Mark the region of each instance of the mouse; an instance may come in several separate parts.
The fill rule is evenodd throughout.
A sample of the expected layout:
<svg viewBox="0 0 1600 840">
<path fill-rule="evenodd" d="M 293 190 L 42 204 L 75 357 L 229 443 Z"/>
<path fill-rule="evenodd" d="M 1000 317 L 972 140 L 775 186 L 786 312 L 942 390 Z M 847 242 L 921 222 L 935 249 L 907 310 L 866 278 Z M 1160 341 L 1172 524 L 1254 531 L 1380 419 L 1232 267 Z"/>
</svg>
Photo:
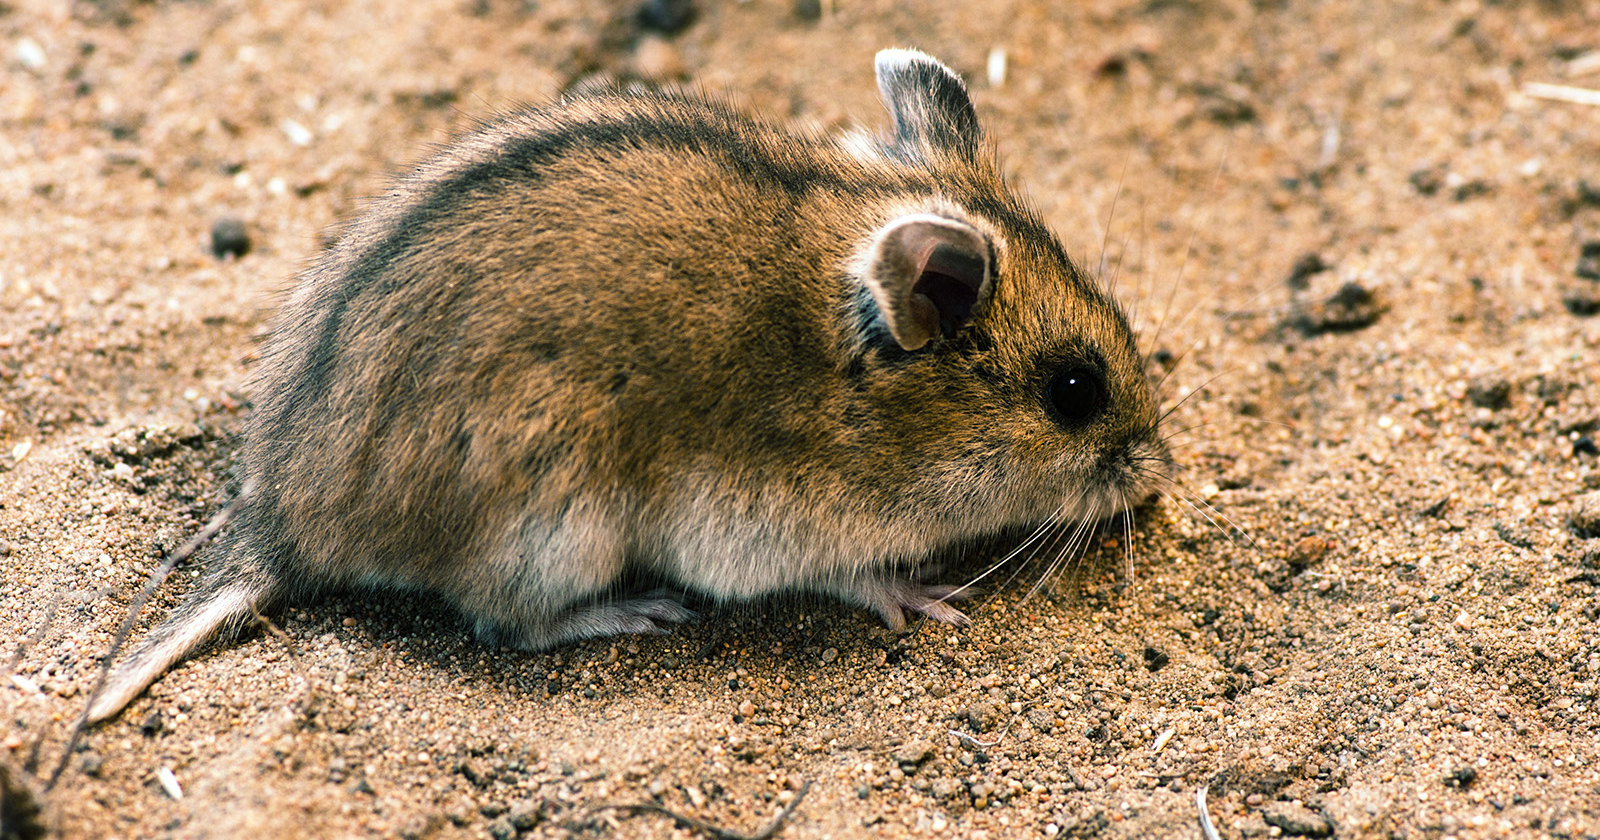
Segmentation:
<svg viewBox="0 0 1600 840">
<path fill-rule="evenodd" d="M 661 632 L 694 616 L 676 591 L 728 603 L 784 592 L 820 593 L 873 613 L 897 630 L 911 613 L 954 625 L 969 621 L 952 603 L 964 588 L 923 582 L 932 558 L 951 546 L 1011 529 L 1083 525 L 1125 511 L 1158 490 L 1172 463 L 1142 355 L 1126 314 L 1103 286 L 1075 263 L 1032 205 L 1009 184 L 960 75 L 921 51 L 888 48 L 875 55 L 876 84 L 889 113 L 889 130 L 835 135 L 773 122 L 710 96 L 668 89 L 597 87 L 485 119 L 404 175 L 359 215 L 287 291 L 262 343 L 234 465 L 240 488 L 233 524 L 214 543 L 192 590 L 113 672 L 86 712 L 91 723 L 111 718 L 174 664 L 210 641 L 232 639 L 256 614 L 340 588 L 419 590 L 454 606 L 484 643 L 531 651 L 613 634 Z M 631 574 L 671 587 L 639 595 L 618 591 Z"/>
</svg>

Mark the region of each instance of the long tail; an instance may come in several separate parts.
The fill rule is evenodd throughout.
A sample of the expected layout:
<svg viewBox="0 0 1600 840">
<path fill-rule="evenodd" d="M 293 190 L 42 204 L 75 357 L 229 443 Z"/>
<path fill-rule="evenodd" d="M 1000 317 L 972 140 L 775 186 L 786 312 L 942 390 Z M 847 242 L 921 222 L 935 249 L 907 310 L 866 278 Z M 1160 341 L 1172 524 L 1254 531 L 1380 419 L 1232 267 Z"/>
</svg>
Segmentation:
<svg viewBox="0 0 1600 840">
<path fill-rule="evenodd" d="M 74 733 L 74 740 L 85 724 L 97 723 L 117 714 L 177 661 L 188 656 L 212 637 L 233 638 L 248 619 L 283 595 L 280 580 L 261 563 L 261 545 L 246 534 L 253 529 L 246 527 L 228 534 L 219 556 L 202 576 L 196 587 L 165 621 L 158 625 L 136 651 L 106 677 L 90 696 L 89 706 Z M 210 519 L 206 526 L 181 548 L 169 555 L 134 601 L 103 666 L 108 669 L 146 601 L 176 565 L 213 538 L 239 513 L 249 518 L 254 485 L 248 482 L 242 493 Z"/>
<path fill-rule="evenodd" d="M 88 723 L 96 723 L 114 716 L 172 666 L 214 637 L 232 638 L 267 601 L 274 600 L 277 590 L 275 582 L 263 571 L 252 568 L 247 571 L 236 567 L 203 578 L 200 589 L 194 592 L 144 640 L 139 649 L 116 668 L 99 694 L 90 705 L 87 717 Z"/>
</svg>

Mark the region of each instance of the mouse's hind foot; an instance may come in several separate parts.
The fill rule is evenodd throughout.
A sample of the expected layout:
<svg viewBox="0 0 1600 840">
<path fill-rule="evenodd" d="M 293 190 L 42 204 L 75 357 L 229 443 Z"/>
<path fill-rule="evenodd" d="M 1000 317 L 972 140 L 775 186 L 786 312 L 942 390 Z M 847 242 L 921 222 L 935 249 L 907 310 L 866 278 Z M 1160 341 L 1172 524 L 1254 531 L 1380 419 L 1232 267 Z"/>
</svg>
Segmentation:
<svg viewBox="0 0 1600 840">
<path fill-rule="evenodd" d="M 628 634 L 655 634 L 667 632 L 665 625 L 682 623 L 696 617 L 696 613 L 683 606 L 678 599 L 662 590 L 638 597 L 595 603 L 572 608 L 548 620 L 528 623 L 499 623 L 483 618 L 477 620 L 474 632 L 483 644 L 534 651 L 581 639 Z"/>
</svg>

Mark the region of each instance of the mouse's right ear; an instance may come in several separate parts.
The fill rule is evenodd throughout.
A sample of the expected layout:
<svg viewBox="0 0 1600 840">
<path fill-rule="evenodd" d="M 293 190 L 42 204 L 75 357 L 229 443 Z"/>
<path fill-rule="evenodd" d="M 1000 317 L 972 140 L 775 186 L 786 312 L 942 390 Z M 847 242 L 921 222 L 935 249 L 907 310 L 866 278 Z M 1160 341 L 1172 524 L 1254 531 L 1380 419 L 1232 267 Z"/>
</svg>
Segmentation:
<svg viewBox="0 0 1600 840">
<path fill-rule="evenodd" d="M 965 85 L 957 74 L 935 59 L 919 51 L 906 49 L 885 49 L 876 54 L 875 63 L 877 85 L 894 122 L 894 136 L 889 148 L 901 155 L 912 158 L 921 157 L 929 151 L 951 152 L 970 160 L 976 159 L 983 140 L 983 135 Z"/>
<path fill-rule="evenodd" d="M 879 316 L 896 342 L 907 351 L 919 350 L 937 337 L 949 338 L 971 321 L 975 311 L 991 295 L 991 248 L 987 236 L 968 223 L 933 214 L 916 212 L 891 221 L 876 233 L 866 255 L 861 281 L 871 295 Z"/>
</svg>

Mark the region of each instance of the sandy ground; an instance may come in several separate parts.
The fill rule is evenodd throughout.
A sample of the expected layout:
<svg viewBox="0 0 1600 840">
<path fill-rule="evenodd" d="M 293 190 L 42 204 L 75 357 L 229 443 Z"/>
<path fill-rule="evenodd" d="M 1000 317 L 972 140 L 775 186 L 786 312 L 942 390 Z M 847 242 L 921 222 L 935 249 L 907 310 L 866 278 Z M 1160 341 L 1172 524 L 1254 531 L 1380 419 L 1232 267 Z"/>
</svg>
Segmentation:
<svg viewBox="0 0 1600 840">
<path fill-rule="evenodd" d="M 1593 440 L 1600 416 L 1600 108 L 1537 97 L 1529 82 L 1600 88 L 1600 3 L 1024 2 L 708 1 L 676 36 L 643 35 L 632 4 L 443 0 L 387 4 L 11 0 L 0 7 L 0 661 L 0 754 L 16 805 L 42 804 L 36 821 L 8 809 L 0 837 L 694 837 L 665 817 L 596 807 L 650 801 L 728 828 L 753 833 L 809 784 L 782 837 L 1198 837 L 1194 791 L 1205 786 L 1221 836 L 1600 838 L 1600 477 Z M 534 656 L 480 647 L 457 616 L 419 599 L 349 594 L 276 616 L 280 629 L 195 658 L 63 758 L 67 736 L 129 601 L 162 554 L 194 533 L 227 496 L 232 438 L 249 408 L 245 372 L 274 297 L 339 218 L 470 117 L 518 101 L 544 101 L 585 76 L 675 75 L 759 110 L 834 128 L 883 125 L 869 62 L 882 45 L 917 45 L 963 71 L 1006 161 L 1077 256 L 1104 275 L 1136 314 L 1147 351 L 1177 364 L 1162 386 L 1187 497 L 1142 511 L 1131 547 L 1110 532 L 1030 595 L 1053 553 L 995 576 L 968 629 L 923 625 L 899 636 L 832 602 L 785 600 L 717 610 L 669 636 L 596 641 Z M 222 218 L 241 221 L 252 245 L 243 257 L 215 258 L 209 231 Z M 186 566 L 162 589 L 141 627 L 172 606 L 193 579 Z M 944 574 L 971 577 L 1016 539 L 1002 538 Z"/>
</svg>

